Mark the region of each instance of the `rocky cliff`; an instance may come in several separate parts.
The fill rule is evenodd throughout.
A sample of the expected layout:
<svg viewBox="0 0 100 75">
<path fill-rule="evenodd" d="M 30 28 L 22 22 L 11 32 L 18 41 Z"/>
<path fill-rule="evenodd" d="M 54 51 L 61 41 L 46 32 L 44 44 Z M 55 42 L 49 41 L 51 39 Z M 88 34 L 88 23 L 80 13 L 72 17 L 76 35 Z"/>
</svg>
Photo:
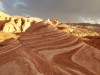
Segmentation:
<svg viewBox="0 0 100 75">
<path fill-rule="evenodd" d="M 5 15 L 1 12 L 0 11 L 1 16 L 0 14 L 0 29 L 4 32 L 18 33 L 25 32 L 25 31 L 31 24 L 31 23 L 35 22 L 34 23 L 42 21 L 42 19 L 34 17 L 24 18 L 26 17 L 18 16 L 11 16 Z M 2 16 L 3 15 L 5 16 Z"/>
</svg>

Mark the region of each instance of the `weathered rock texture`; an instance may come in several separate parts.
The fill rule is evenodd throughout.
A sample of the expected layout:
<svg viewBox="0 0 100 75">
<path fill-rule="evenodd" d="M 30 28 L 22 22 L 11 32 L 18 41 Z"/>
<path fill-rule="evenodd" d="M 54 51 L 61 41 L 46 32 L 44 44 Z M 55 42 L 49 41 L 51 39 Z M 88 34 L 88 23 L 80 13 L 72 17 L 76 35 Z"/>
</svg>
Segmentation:
<svg viewBox="0 0 100 75">
<path fill-rule="evenodd" d="M 74 36 L 69 34 L 68 32 L 65 32 L 59 29 L 59 28 L 63 28 L 57 26 L 58 21 L 57 23 L 55 20 L 51 21 L 50 20 L 46 20 L 46 21 L 37 22 L 37 23 L 32 22 L 30 26 L 24 33 L 22 33 L 19 39 L 20 40 L 13 39 L 7 40 L 1 43 L 0 44 L 0 75 L 100 75 L 100 50 L 93 47 L 81 41 L 81 40 Z"/>
<path fill-rule="evenodd" d="M 0 30 L 3 29 L 4 24 L 6 23 L 10 16 L 0 11 Z"/>
<path fill-rule="evenodd" d="M 4 32 L 18 33 L 25 32 L 25 30 L 32 24 L 30 23 L 34 23 L 42 21 L 42 19 L 34 17 L 24 18 L 26 17 L 18 16 L 7 16 L 5 13 L 5 16 L 2 12 L 0 12 L 1 16 L 0 14 L 0 29 Z M 4 16 L 1 15 L 3 14 Z"/>
</svg>

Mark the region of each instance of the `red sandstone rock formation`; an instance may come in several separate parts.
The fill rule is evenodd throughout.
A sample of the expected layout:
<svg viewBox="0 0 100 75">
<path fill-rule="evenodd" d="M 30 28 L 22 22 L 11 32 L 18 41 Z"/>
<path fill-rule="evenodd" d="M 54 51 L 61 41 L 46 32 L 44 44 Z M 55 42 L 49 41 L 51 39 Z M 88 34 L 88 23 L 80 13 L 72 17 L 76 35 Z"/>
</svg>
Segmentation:
<svg viewBox="0 0 100 75">
<path fill-rule="evenodd" d="M 27 51 L 27 52 L 30 57 L 33 57 L 30 55 L 35 55 L 32 53 L 34 53 L 40 57 L 41 57 L 41 59 L 45 61 L 45 66 L 44 64 L 42 65 L 38 63 L 42 62 L 38 60 L 37 64 L 34 66 L 38 66 L 37 69 L 40 74 L 49 75 L 81 75 L 99 75 L 100 73 L 99 71 L 100 67 L 100 61 L 99 63 L 100 57 L 100 51 L 97 49 L 93 47 L 88 45 L 85 43 L 81 41 L 76 37 L 72 36 L 71 35 L 61 31 L 56 27 L 50 23 L 49 23 L 46 21 L 42 22 L 41 22 L 31 25 L 31 26 L 25 33 L 21 35 L 20 40 L 20 41 L 23 45 L 25 47 L 30 50 Z M 48 67 L 45 69 L 47 70 L 46 72 L 43 68 L 43 65 L 44 65 L 44 68 L 45 68 L 48 63 Z"/>
<path fill-rule="evenodd" d="M 83 42 L 79 39 L 77 37 L 73 36 L 68 33 L 64 32 L 59 29 L 54 21 L 46 20 L 48 21 L 44 21 L 38 22 L 36 23 L 32 22 L 29 28 L 23 33 L 21 35 L 19 40 L 12 39 L 4 41 L 3 43 L 0 43 L 0 75 L 100 75 L 100 50 L 97 49 Z M 17 28 L 16 29 L 17 31 Z"/>
</svg>

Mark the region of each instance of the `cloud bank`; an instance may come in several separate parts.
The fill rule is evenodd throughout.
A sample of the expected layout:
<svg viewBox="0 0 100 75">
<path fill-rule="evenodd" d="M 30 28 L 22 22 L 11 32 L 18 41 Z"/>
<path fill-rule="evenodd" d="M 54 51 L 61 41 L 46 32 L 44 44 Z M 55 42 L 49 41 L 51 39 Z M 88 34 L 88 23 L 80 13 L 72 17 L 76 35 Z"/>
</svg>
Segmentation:
<svg viewBox="0 0 100 75">
<path fill-rule="evenodd" d="M 4 9 L 6 10 L 8 14 L 15 15 L 24 15 L 22 14 L 26 15 L 24 14 L 28 15 L 43 18 L 49 18 L 47 17 L 53 18 L 57 18 L 61 21 L 68 22 L 66 21 L 73 22 L 79 22 L 79 17 L 81 16 L 85 18 L 86 17 L 88 17 L 94 20 L 96 20 L 100 18 L 100 0 L 4 0 L 0 1 L 3 3 L 4 8 L 1 7 L 2 5 L 1 3 L 0 7 L 2 10 Z"/>
</svg>

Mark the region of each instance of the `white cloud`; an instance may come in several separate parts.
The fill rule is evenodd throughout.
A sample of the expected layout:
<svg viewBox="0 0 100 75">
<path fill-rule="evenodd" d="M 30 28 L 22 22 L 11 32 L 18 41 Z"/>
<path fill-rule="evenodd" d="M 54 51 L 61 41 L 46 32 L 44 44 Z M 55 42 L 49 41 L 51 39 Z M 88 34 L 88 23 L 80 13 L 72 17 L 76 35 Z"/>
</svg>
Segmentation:
<svg viewBox="0 0 100 75">
<path fill-rule="evenodd" d="M 14 8 L 21 10 L 23 10 L 27 5 L 27 4 L 18 0 L 19 1 L 17 1 L 13 4 Z"/>
<path fill-rule="evenodd" d="M 92 19 L 89 17 L 85 18 L 83 17 L 79 17 L 78 21 L 79 19 L 79 23 L 80 22 L 86 23 L 97 24 L 95 23 L 100 24 L 100 19 L 95 19 L 97 20 Z"/>
<path fill-rule="evenodd" d="M 5 10 L 2 2 L 0 2 L 0 10 L 3 11 Z"/>
</svg>

